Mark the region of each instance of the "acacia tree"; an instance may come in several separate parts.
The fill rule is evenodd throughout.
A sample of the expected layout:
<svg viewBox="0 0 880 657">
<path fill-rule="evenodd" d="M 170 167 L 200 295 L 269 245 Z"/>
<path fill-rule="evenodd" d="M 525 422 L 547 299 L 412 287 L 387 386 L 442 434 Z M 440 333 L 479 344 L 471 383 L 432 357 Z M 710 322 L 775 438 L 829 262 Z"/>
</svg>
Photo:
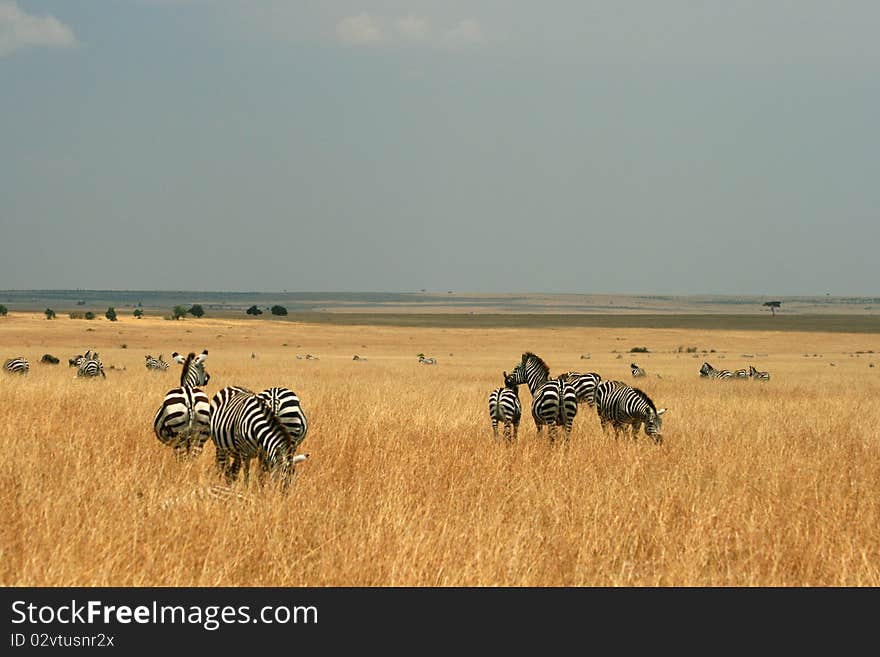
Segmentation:
<svg viewBox="0 0 880 657">
<path fill-rule="evenodd" d="M 279 316 L 285 316 L 289 313 L 286 308 L 280 305 L 273 305 L 271 308 L 271 314 Z"/>
<path fill-rule="evenodd" d="M 105 313 L 105 317 L 110 321 L 117 321 L 117 316 L 114 308 L 113 307 L 109 307 Z"/>
<path fill-rule="evenodd" d="M 246 312 L 247 314 L 256 316 L 262 314 L 263 311 L 256 306 L 257 305 L 253 305 L 247 309 Z"/>
<path fill-rule="evenodd" d="M 188 313 L 192 315 L 197 318 L 204 316 L 205 312 L 203 308 L 200 304 L 195 304 L 189 309 Z"/>
<path fill-rule="evenodd" d="M 188 311 L 186 307 L 181 305 L 176 305 L 172 311 L 172 317 L 174 320 L 178 320 L 182 317 L 186 315 Z"/>
<path fill-rule="evenodd" d="M 138 319 L 140 319 L 143 315 L 144 314 L 141 308 L 135 308 L 132 315 Z"/>
<path fill-rule="evenodd" d="M 0 305 L 0 316 L 6 316 L 8 311 L 7 307 L 5 305 L 1 304 Z"/>
<path fill-rule="evenodd" d="M 781 307 L 781 301 L 768 301 L 763 303 L 763 307 L 764 306 L 769 308 L 771 312 L 771 316 L 775 316 L 775 310 Z"/>
</svg>

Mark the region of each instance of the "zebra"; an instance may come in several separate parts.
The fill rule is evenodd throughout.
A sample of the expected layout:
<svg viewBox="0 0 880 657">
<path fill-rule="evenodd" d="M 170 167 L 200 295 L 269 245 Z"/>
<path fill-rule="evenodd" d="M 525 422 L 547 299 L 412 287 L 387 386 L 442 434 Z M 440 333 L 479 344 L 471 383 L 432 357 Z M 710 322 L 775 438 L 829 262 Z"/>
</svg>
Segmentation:
<svg viewBox="0 0 880 657">
<path fill-rule="evenodd" d="M 185 358 L 176 351 L 172 354 L 172 358 L 175 362 L 184 366 L 181 373 L 181 386 L 197 387 L 206 386 L 210 378 L 210 374 L 206 370 L 204 364 L 208 354 L 208 350 L 204 349 L 197 357 L 193 351 Z"/>
<path fill-rule="evenodd" d="M 167 392 L 153 422 L 154 432 L 161 443 L 174 449 L 178 460 L 199 456 L 210 434 L 210 399 L 199 387 L 180 386 L 172 389 Z"/>
<path fill-rule="evenodd" d="M 29 361 L 24 357 L 13 357 L 15 358 L 10 358 L 4 361 L 3 368 L 4 371 L 10 373 L 23 375 L 29 373 Z"/>
<path fill-rule="evenodd" d="M 600 383 L 596 391 L 596 408 L 604 431 L 610 422 L 616 433 L 623 429 L 626 424 L 632 425 L 632 436 L 635 440 L 642 425 L 644 422 L 646 435 L 652 438 L 656 444 L 662 443 L 662 420 L 660 416 L 666 412 L 665 408 L 658 410 L 646 393 L 639 389 L 630 386 L 620 381 L 607 380 Z"/>
<path fill-rule="evenodd" d="M 292 453 L 295 453 L 305 438 L 308 430 L 308 423 L 299 398 L 292 390 L 284 387 L 272 387 L 259 392 L 258 396 L 265 400 L 273 412 L 291 436 L 292 442 Z"/>
<path fill-rule="evenodd" d="M 56 357 L 50 354 L 46 353 L 40 358 L 40 363 L 49 364 L 59 364 L 60 360 Z"/>
<path fill-rule="evenodd" d="M 75 365 L 77 366 L 76 378 L 93 378 L 99 376 L 106 378 L 103 366 L 99 358 L 99 354 L 90 350 L 85 353 L 87 354 L 76 357 Z"/>
<path fill-rule="evenodd" d="M 532 352 L 522 353 L 521 362 L 514 367 L 510 376 L 512 383 L 519 384 L 526 383 L 533 397 L 532 404 L 532 416 L 540 436 L 544 426 L 548 426 L 548 432 L 551 442 L 555 441 L 557 427 L 562 425 L 566 440 L 571 432 L 573 420 L 577 413 L 578 405 L 577 395 L 574 386 L 561 377 L 554 379 L 549 379 L 549 368 L 541 358 Z"/>
<path fill-rule="evenodd" d="M 631 363 L 631 370 L 633 378 L 640 378 L 646 376 L 645 370 L 634 363 Z"/>
<path fill-rule="evenodd" d="M 161 353 L 157 359 L 148 354 L 145 358 L 145 363 L 146 369 L 154 371 L 165 371 L 169 368 L 169 364 L 163 360 L 163 356 Z"/>
<path fill-rule="evenodd" d="M 753 380 L 770 381 L 770 373 L 766 371 L 758 371 L 754 366 L 750 365 L 749 368 L 749 377 Z"/>
<path fill-rule="evenodd" d="M 707 362 L 704 362 L 700 369 L 700 376 L 704 378 L 720 379 L 724 380 L 733 379 L 733 373 L 729 370 L 724 369 L 722 370 L 716 370 L 712 365 Z"/>
<path fill-rule="evenodd" d="M 293 456 L 293 438 L 265 400 L 260 396 L 247 389 L 228 385 L 216 393 L 211 400 L 210 435 L 216 449 L 216 463 L 219 471 L 225 478 L 228 485 L 236 480 L 240 466 L 244 465 L 245 486 L 248 482 L 250 460 L 255 457 L 260 458 L 261 468 L 260 475 L 268 471 L 271 476 L 280 481 L 282 490 L 286 492 L 293 474 L 295 464 L 306 459 L 307 455 Z M 227 460 L 232 457 L 232 464 Z"/>
<path fill-rule="evenodd" d="M 504 386 L 490 391 L 488 406 L 494 436 L 498 437 L 498 422 L 503 423 L 503 436 L 512 442 L 516 440 L 522 413 L 522 406 L 518 394 L 518 385 L 515 381 L 513 376 L 504 371 Z"/>
<path fill-rule="evenodd" d="M 585 402 L 591 407 L 595 406 L 595 391 L 597 386 L 601 380 L 601 376 L 594 372 L 581 373 L 574 371 L 570 371 L 562 374 L 566 381 L 574 386 L 579 404 Z"/>
<path fill-rule="evenodd" d="M 748 369 L 742 368 L 744 369 L 739 369 L 732 372 L 732 378 L 737 379 L 747 379 L 751 377 Z"/>
<path fill-rule="evenodd" d="M 437 364 L 436 358 L 430 357 L 426 357 L 421 352 L 418 356 L 420 364 L 431 365 Z"/>
</svg>

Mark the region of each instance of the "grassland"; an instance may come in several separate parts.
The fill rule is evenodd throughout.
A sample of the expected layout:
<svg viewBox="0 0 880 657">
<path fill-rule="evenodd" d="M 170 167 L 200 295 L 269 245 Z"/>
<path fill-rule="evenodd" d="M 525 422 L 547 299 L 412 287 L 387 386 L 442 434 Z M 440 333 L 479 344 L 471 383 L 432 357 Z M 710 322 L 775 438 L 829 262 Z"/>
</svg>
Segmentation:
<svg viewBox="0 0 880 657">
<path fill-rule="evenodd" d="M 223 319 L 80 321 L 17 312 L 0 321 L 0 359 L 21 354 L 31 359 L 31 373 L 23 378 L 0 376 L 0 500 L 5 518 L 0 527 L 0 585 L 216 586 L 537 585 L 582 586 L 880 586 L 880 407 L 880 335 L 869 333 L 686 327 L 488 326 L 380 326 Z M 287 498 L 251 483 L 244 499 L 217 500 L 200 494 L 216 482 L 211 445 L 198 461 L 181 465 L 153 436 L 151 421 L 165 391 L 176 384 L 176 365 L 165 374 L 145 371 L 145 354 L 197 351 L 209 348 L 210 394 L 227 384 L 289 386 L 301 396 L 311 427 L 303 447 L 310 455 Z M 492 439 L 485 398 L 527 349 L 542 355 L 554 373 L 575 368 L 630 382 L 629 363 L 634 360 L 649 372 L 640 386 L 666 408 L 663 446 L 602 435 L 595 413 L 582 407 L 568 446 L 549 446 L 524 418 L 518 444 L 509 447 Z M 773 373 L 771 382 L 706 382 L 697 375 L 702 360 L 730 369 L 750 364 Z M 105 381 L 76 381 L 66 359 L 89 348 L 99 350 L 108 375 Z M 60 366 L 37 363 L 47 351 L 63 359 Z M 437 366 L 418 365 L 419 352 L 438 358 Z M 628 353 L 644 345 L 651 353 Z M 307 352 L 319 360 L 297 360 Z"/>
</svg>

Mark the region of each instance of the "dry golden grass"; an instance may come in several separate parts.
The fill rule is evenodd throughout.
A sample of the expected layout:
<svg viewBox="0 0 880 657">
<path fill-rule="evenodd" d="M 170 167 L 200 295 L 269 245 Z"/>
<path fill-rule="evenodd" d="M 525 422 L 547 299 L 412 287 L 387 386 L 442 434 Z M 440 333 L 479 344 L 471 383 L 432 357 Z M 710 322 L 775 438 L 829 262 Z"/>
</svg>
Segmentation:
<svg viewBox="0 0 880 657">
<path fill-rule="evenodd" d="M 857 351 L 880 351 L 876 335 L 625 329 L 451 329 L 321 326 L 267 321 L 130 319 L 90 322 L 15 313 L 0 321 L 0 359 L 23 354 L 32 361 L 28 377 L 0 376 L 0 499 L 5 516 L 0 531 L 0 583 L 7 585 L 214 586 L 538 585 L 575 586 L 880 586 L 880 407 L 880 354 L 850 355 Z M 298 391 L 311 424 L 303 449 L 311 454 L 286 498 L 251 481 L 247 499 L 219 500 L 199 493 L 216 482 L 211 444 L 193 464 L 179 464 L 153 435 L 151 421 L 165 391 L 177 384 L 178 365 L 163 374 L 145 371 L 144 355 L 209 349 L 210 394 L 229 383 L 261 388 L 281 384 Z M 552 446 L 537 438 L 527 410 L 516 446 L 494 442 L 486 409 L 488 393 L 526 350 L 536 351 L 555 373 L 574 368 L 628 381 L 631 359 L 649 371 L 639 385 L 666 408 L 663 446 L 603 436 L 594 411 L 582 406 L 568 447 Z M 703 360 L 732 369 L 752 364 L 773 374 L 771 382 L 703 382 L 697 372 Z M 106 381 L 76 381 L 66 358 L 97 348 L 108 372 Z M 718 351 L 695 358 L 676 350 L 691 345 Z M 61 366 L 36 362 L 45 351 L 62 358 Z M 418 365 L 418 352 L 439 358 L 438 366 Z M 629 348 L 644 345 L 653 353 L 629 355 Z M 531 398 L 523 387 L 520 395 L 527 409 Z M 321 360 L 296 360 L 307 351 Z"/>
</svg>

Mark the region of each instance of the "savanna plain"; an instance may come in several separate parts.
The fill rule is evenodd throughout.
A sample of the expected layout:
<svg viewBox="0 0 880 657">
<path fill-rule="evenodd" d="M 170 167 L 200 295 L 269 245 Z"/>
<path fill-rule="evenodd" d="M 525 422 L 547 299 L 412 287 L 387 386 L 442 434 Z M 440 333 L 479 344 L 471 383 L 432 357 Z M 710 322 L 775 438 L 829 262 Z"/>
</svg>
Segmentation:
<svg viewBox="0 0 880 657">
<path fill-rule="evenodd" d="M 31 362 L 28 376 L 0 375 L 0 584 L 12 586 L 879 586 L 880 568 L 880 337 L 876 334 L 771 330 L 741 330 L 678 328 L 464 328 L 333 325 L 259 319 L 192 319 L 48 320 L 40 313 L 11 313 L 0 321 L 0 360 L 22 355 Z M 299 395 L 311 426 L 299 452 L 309 452 L 288 494 L 238 480 L 234 495 L 207 494 L 218 483 L 210 440 L 200 458 L 183 464 L 153 434 L 152 421 L 166 391 L 178 384 L 180 366 L 172 362 L 167 372 L 146 371 L 145 355 L 197 352 L 208 348 L 209 396 L 226 385 L 289 387 Z M 591 371 L 641 387 L 665 413 L 662 443 L 603 434 L 595 410 L 581 405 L 568 443 L 552 445 L 534 431 L 527 388 L 519 389 L 525 413 L 515 445 L 493 438 L 487 408 L 488 395 L 528 350 L 539 354 L 556 374 L 569 370 Z M 771 373 L 771 381 L 703 381 L 698 372 L 704 360 L 719 368 L 756 367 Z M 67 358 L 97 349 L 107 373 L 106 380 L 76 380 Z M 647 378 L 632 380 L 631 361 L 647 370 Z M 58 366 L 38 363 L 45 352 L 62 359 Z M 438 359 L 436 366 L 419 364 L 418 353 Z"/>
</svg>

